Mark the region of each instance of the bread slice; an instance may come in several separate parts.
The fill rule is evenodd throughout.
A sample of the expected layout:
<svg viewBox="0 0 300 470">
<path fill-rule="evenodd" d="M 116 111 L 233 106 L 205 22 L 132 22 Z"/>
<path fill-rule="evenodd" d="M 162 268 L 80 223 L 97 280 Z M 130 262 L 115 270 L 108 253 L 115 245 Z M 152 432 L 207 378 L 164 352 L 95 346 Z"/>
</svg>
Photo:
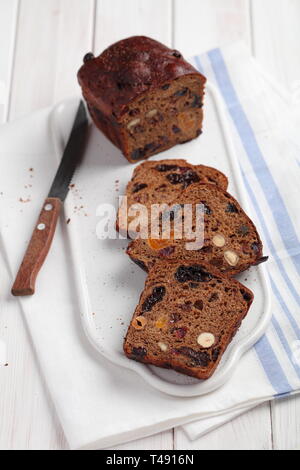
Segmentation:
<svg viewBox="0 0 300 470">
<path fill-rule="evenodd" d="M 215 267 L 221 272 L 231 276 L 241 272 L 253 265 L 266 261 L 267 257 L 262 256 L 262 243 L 253 223 L 233 197 L 225 191 L 212 184 L 192 185 L 182 192 L 173 202 L 177 207 L 183 204 L 192 204 L 193 209 L 198 204 L 203 204 L 204 210 L 204 246 L 199 249 L 187 249 L 187 238 L 166 240 L 140 239 L 135 240 L 128 245 L 127 254 L 146 271 L 153 266 L 158 259 L 171 260 L 192 260 L 196 262 L 205 262 Z"/>
<path fill-rule="evenodd" d="M 131 180 L 128 184 L 126 189 L 127 203 L 128 208 L 135 204 L 144 204 L 150 212 L 152 204 L 171 204 L 174 199 L 178 197 L 188 187 L 195 184 L 206 183 L 215 184 L 226 191 L 228 184 L 228 179 L 223 173 L 213 168 L 203 165 L 193 165 L 182 159 L 169 159 L 171 160 L 149 161 L 145 162 L 136 167 Z M 118 216 L 117 228 L 124 233 L 126 228 Z M 128 216 L 127 222 L 127 226 L 133 218 Z"/>
<path fill-rule="evenodd" d="M 225 350 L 236 333 L 248 311 L 253 300 L 253 293 L 239 282 L 221 275 L 218 271 L 207 264 L 185 261 L 172 262 L 166 263 L 159 260 L 154 268 L 150 270 L 144 289 L 128 330 L 124 345 L 124 353 L 131 359 L 156 366 L 173 369 L 181 373 L 201 379 L 208 379 L 215 371 Z"/>
</svg>

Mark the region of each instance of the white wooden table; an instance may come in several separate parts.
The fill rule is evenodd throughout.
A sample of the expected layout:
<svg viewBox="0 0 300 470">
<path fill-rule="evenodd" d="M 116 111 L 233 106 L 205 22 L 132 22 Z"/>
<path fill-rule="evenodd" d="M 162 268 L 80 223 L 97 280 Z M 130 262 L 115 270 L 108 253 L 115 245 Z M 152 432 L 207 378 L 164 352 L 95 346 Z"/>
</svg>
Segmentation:
<svg viewBox="0 0 300 470">
<path fill-rule="evenodd" d="M 182 50 L 187 57 L 210 48 L 242 39 L 247 43 L 258 60 L 285 86 L 290 88 L 300 77 L 299 45 L 300 41 L 300 0 L 41 0 L 0 0 L 0 123 L 10 120 L 78 93 L 76 73 L 86 52 L 92 50 L 99 53 L 113 41 L 135 34 L 149 35 L 171 46 Z M 31 347 L 22 319 L 8 307 L 0 310 L 0 338 L 7 343 L 9 367 L 0 367 L 0 449 L 67 449 L 68 445 L 54 411 Z M 190 442 L 180 430 L 166 432 L 118 447 L 122 449 L 290 449 L 300 447 L 300 397 L 263 405 L 194 442 Z"/>
</svg>

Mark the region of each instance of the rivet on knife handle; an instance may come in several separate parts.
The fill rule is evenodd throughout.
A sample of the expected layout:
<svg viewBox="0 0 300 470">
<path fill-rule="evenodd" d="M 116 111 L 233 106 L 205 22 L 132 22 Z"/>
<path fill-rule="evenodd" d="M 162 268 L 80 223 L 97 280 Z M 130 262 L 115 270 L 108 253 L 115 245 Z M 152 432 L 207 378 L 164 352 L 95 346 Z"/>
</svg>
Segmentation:
<svg viewBox="0 0 300 470">
<path fill-rule="evenodd" d="M 36 225 L 31 239 L 21 265 L 14 284 L 12 288 L 12 294 L 15 296 L 26 296 L 33 295 L 35 291 L 35 284 L 37 276 L 50 249 L 59 216 L 62 203 L 59 198 L 48 198 L 45 202 Z"/>
</svg>

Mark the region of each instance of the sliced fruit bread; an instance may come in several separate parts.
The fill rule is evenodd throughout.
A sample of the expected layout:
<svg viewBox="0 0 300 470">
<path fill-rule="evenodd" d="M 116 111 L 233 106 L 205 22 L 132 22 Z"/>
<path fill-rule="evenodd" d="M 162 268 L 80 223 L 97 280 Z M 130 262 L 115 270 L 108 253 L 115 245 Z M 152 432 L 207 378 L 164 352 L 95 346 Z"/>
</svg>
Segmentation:
<svg viewBox="0 0 300 470">
<path fill-rule="evenodd" d="M 185 204 L 192 204 L 193 210 L 197 204 L 203 204 L 204 220 L 204 243 L 202 248 L 192 249 L 187 249 L 188 238 L 176 239 L 172 236 L 168 239 L 136 239 L 129 244 L 127 254 L 140 266 L 147 271 L 153 266 L 158 259 L 171 260 L 192 260 L 198 262 L 206 262 L 222 272 L 232 276 L 245 270 L 251 266 L 259 264 L 268 259 L 262 255 L 263 246 L 257 231 L 253 223 L 243 210 L 237 201 L 227 192 L 212 184 L 201 184 L 191 186 L 184 190 L 173 202 L 177 208 Z M 195 227 L 195 211 L 193 211 L 193 222 Z"/>
<path fill-rule="evenodd" d="M 189 186 L 199 183 L 208 183 L 215 184 L 226 191 L 228 184 L 228 179 L 223 173 L 213 168 L 203 165 L 193 165 L 182 159 L 171 159 L 173 160 L 149 161 L 145 162 L 136 167 L 131 180 L 128 184 L 126 189 L 127 203 L 128 208 L 135 204 L 144 204 L 150 212 L 152 204 L 169 204 L 185 190 Z M 127 230 L 118 216 L 117 228 L 121 231 Z M 128 225 L 133 218 L 128 217 Z"/>
<path fill-rule="evenodd" d="M 240 326 L 250 307 L 253 300 L 253 293 L 237 281 L 224 276 L 207 264 L 187 261 L 171 262 L 167 263 L 158 261 L 154 269 L 150 270 L 144 289 L 130 325 L 124 344 L 125 354 L 131 359 L 156 366 L 173 369 L 181 373 L 201 379 L 208 379 L 214 372 L 225 350 Z"/>
</svg>

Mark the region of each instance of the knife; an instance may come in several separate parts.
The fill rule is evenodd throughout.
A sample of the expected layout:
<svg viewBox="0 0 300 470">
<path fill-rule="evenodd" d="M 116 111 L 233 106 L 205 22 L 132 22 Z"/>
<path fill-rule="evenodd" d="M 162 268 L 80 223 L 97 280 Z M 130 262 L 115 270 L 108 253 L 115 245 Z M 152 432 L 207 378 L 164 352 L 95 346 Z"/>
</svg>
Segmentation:
<svg viewBox="0 0 300 470">
<path fill-rule="evenodd" d="M 41 268 L 50 249 L 62 205 L 67 196 L 74 173 L 83 156 L 86 142 L 88 126 L 88 119 L 84 103 L 80 101 L 72 130 L 59 167 L 48 196 L 44 203 L 26 252 L 11 291 L 14 296 L 27 296 L 35 294 L 35 285 L 37 276 Z"/>
</svg>

